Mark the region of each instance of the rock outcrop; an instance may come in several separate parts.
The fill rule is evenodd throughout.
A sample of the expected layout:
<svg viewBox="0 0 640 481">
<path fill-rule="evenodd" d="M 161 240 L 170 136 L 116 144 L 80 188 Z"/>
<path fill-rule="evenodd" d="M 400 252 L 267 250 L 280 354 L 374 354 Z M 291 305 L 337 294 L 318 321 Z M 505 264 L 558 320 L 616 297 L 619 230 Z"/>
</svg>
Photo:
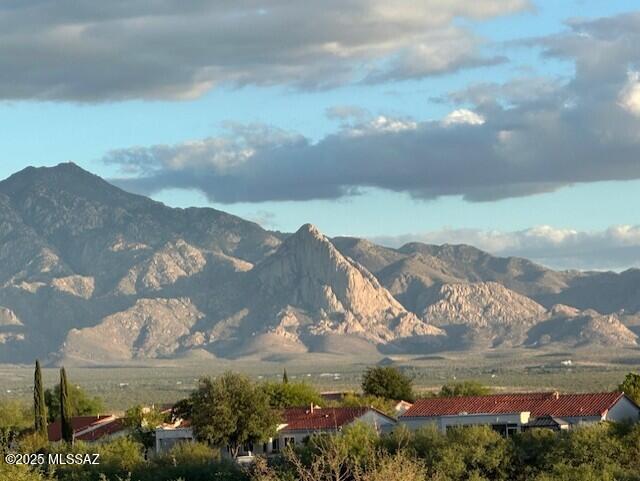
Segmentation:
<svg viewBox="0 0 640 481">
<path fill-rule="evenodd" d="M 528 334 L 527 344 L 531 346 L 543 346 L 554 343 L 558 343 L 572 347 L 616 347 L 621 348 L 638 346 L 639 337 L 621 322 L 620 318 L 616 314 L 603 315 L 593 310 L 582 311 L 568 306 L 555 306 L 549 313 L 549 318 L 533 326 Z"/>
<path fill-rule="evenodd" d="M 106 317 L 95 327 L 71 330 L 65 343 L 63 352 L 65 357 L 76 360 L 92 362 L 124 361 L 136 358 L 148 358 L 167 357 L 176 353 L 184 341 L 190 340 L 191 329 L 203 315 L 188 299 L 141 299 L 131 308 Z"/>
<path fill-rule="evenodd" d="M 321 335 L 338 334 L 357 335 L 376 343 L 384 343 L 400 337 L 415 335 L 440 335 L 444 333 L 433 326 L 429 326 L 404 308 L 378 281 L 368 270 L 340 253 L 327 238 L 312 225 L 306 224 L 286 240 L 275 253 L 256 267 L 253 273 L 259 284 L 260 295 L 271 303 L 276 302 L 285 310 L 279 309 L 280 314 L 273 332 L 285 332 L 289 335 Z M 304 316 L 294 310 L 285 308 L 291 305 L 304 312 Z"/>
<path fill-rule="evenodd" d="M 543 318 L 546 312 L 545 308 L 531 299 L 516 293 L 495 282 L 464 284 L 445 284 L 439 289 L 438 299 L 425 309 L 423 315 L 430 322 L 437 325 L 456 324 L 462 324 L 474 328 L 493 328 L 499 326 L 512 326 L 518 324 L 525 324 L 530 325 Z"/>
</svg>

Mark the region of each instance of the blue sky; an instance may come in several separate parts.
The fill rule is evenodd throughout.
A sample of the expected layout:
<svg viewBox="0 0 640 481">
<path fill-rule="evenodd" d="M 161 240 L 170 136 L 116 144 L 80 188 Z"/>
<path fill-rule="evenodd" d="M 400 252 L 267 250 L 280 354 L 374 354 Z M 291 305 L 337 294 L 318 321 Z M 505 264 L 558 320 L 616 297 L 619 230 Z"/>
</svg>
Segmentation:
<svg viewBox="0 0 640 481">
<path fill-rule="evenodd" d="M 212 52 L 207 62 L 225 58 L 208 77 L 203 87 L 192 79 L 178 78 L 181 65 L 170 65 L 169 55 L 151 66 L 160 70 L 155 78 L 132 74 L 129 86 L 122 62 L 126 49 L 105 60 L 99 68 L 123 69 L 115 88 L 91 74 L 92 64 L 78 70 L 78 82 L 61 81 L 10 57 L 17 54 L 0 46 L 0 68 L 16 74 L 0 84 L 0 178 L 30 165 L 47 166 L 70 160 L 104 177 L 123 180 L 120 184 L 173 206 L 210 206 L 260 222 L 267 228 L 291 231 L 309 221 L 330 235 L 359 235 L 394 244 L 413 239 L 450 242 L 470 242 L 498 253 L 530 255 L 545 263 L 561 267 L 619 268 L 640 263 L 636 256 L 598 258 L 597 252 L 606 248 L 640 244 L 634 205 L 640 201 L 640 179 L 633 159 L 621 158 L 610 176 L 597 162 L 608 162 L 606 149 L 582 172 L 580 162 L 556 176 L 540 173 L 558 163 L 531 170 L 532 187 L 527 178 L 507 179 L 496 188 L 517 194 L 491 194 L 485 185 L 472 185 L 472 177 L 455 186 L 456 172 L 446 174 L 444 188 L 430 183 L 385 181 L 383 169 L 376 164 L 376 176 L 354 174 L 349 184 L 336 186 L 331 174 L 319 169 L 317 187 L 313 177 L 295 171 L 301 160 L 283 157 L 293 150 L 323 165 L 335 160 L 332 170 L 352 160 L 340 152 L 366 152 L 349 143 L 357 130 L 386 145 L 381 133 L 395 136 L 390 141 L 406 143 L 394 129 L 373 127 L 376 117 L 386 126 L 402 124 L 401 132 L 424 131 L 449 155 L 452 135 L 442 125 L 452 111 L 472 112 L 484 120 L 477 127 L 491 133 L 488 125 L 512 123 L 515 113 L 526 118 L 533 110 L 526 101 L 509 99 L 504 88 L 494 95 L 502 110 L 469 94 L 454 96 L 475 86 L 521 81 L 525 87 L 540 78 L 552 86 L 540 96 L 540 103 L 549 103 L 552 95 L 586 104 L 575 112 L 576 125 L 602 105 L 588 105 L 584 85 L 595 85 L 599 77 L 576 69 L 576 65 L 589 65 L 588 49 L 577 50 L 571 37 L 584 38 L 583 27 L 575 27 L 576 18 L 595 40 L 615 27 L 593 23 L 607 17 L 622 25 L 638 6 L 632 1 L 570 0 L 507 1 L 503 2 L 485 1 L 486 11 L 468 11 L 463 1 L 451 0 L 451 13 L 443 9 L 442 20 L 431 20 L 429 11 L 410 39 L 387 38 L 359 38 L 359 45 L 328 61 L 297 60 L 297 51 L 283 57 L 257 50 L 271 65 L 256 67 L 254 60 L 226 60 L 227 52 Z M 226 159 L 207 162 L 225 145 L 236 164 L 240 150 L 262 159 L 255 171 L 248 163 L 227 190 L 246 191 L 246 195 L 217 194 L 227 188 Z M 41 23 L 55 32 L 71 24 L 95 25 L 104 20 L 92 15 L 82 18 L 70 10 L 74 2 L 60 2 L 62 23 L 51 26 L 43 10 Z M 255 186 L 257 181 L 277 185 L 283 176 L 318 195 L 292 194 L 290 198 Z M 70 76 L 85 57 L 73 58 L 75 32 L 65 29 L 65 46 L 71 54 L 54 58 L 50 71 L 66 65 Z M 478 45 L 443 67 L 430 59 L 451 47 L 454 56 L 470 44 L 453 45 L 465 34 Z M 611 139 L 611 156 L 640 152 L 638 138 Z M 408 178 L 416 164 L 404 165 L 405 159 L 393 153 L 379 160 L 393 174 L 396 161 Z M 581 145 L 580 137 L 602 127 L 587 124 L 566 136 Z M 464 121 L 460 129 L 459 144 L 478 141 Z M 640 58 L 621 55 L 625 70 L 634 71 Z M 247 138 L 246 128 L 265 127 L 262 139 Z M 288 14 L 279 1 L 264 15 Z M 635 92 L 633 84 L 624 91 L 621 77 L 610 81 L 621 92 Z M 412 53 L 410 43 L 424 40 L 427 50 Z M 292 167 L 288 172 L 269 168 L 268 160 Z M 569 245 L 586 249 L 580 258 L 567 253 Z M 328 115 L 330 109 L 359 110 L 357 114 Z M 193 142 L 217 139 L 194 152 Z M 176 76 L 175 84 L 162 84 L 161 75 Z M 32 45 L 35 65 L 44 47 Z M 399 23 L 395 11 L 381 19 Z M 573 153 L 572 146 L 559 144 L 555 148 Z M 420 162 L 420 151 L 412 147 L 410 153 Z M 383 52 L 375 55 L 360 52 L 367 48 Z M 246 37 L 239 39 L 237 49 L 245 48 Z M 625 225 L 623 240 L 614 232 Z M 358 169 L 368 169 L 366 155 Z M 431 143 L 421 141 L 420 148 L 429 150 Z M 308 87 L 319 77 L 324 85 Z M 525 138 L 519 146 L 536 145 Z M 12 22 L 19 36 L 20 20 Z M 379 45 L 398 44 L 388 51 Z M 285 62 L 300 62 L 293 69 Z M 441 42 L 432 52 L 431 42 Z M 356 167 L 344 169 L 350 176 Z M 327 177 L 326 190 L 320 184 Z"/>
</svg>

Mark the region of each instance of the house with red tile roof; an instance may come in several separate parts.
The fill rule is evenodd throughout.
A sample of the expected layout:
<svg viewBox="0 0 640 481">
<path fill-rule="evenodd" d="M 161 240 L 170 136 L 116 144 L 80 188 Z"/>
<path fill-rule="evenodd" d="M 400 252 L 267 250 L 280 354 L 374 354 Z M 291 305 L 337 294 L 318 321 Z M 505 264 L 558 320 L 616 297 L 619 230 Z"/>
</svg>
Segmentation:
<svg viewBox="0 0 640 481">
<path fill-rule="evenodd" d="M 282 423 L 277 427 L 277 436 L 260 445 L 248 445 L 240 452 L 241 456 L 250 456 L 258 454 L 268 454 L 276 453 L 286 446 L 293 445 L 300 445 L 313 435 L 338 433 L 348 426 L 360 422 L 371 426 L 380 431 L 388 431 L 397 423 L 395 419 L 371 407 L 331 407 L 323 408 L 316 406 L 311 406 L 300 408 L 285 408 L 282 413 Z"/>
<path fill-rule="evenodd" d="M 557 392 L 539 393 L 500 394 L 483 396 L 452 397 L 448 398 L 436 397 L 417 400 L 398 420 L 412 430 L 428 424 L 433 424 L 443 431 L 455 426 L 489 425 L 506 436 L 529 428 L 544 427 L 567 429 L 577 425 L 608 421 L 640 421 L 640 407 L 622 392 L 591 393 L 581 394 L 561 394 Z"/>
<path fill-rule="evenodd" d="M 100 416 L 77 416 L 71 418 L 71 423 L 74 435 L 74 440 L 88 442 L 107 441 L 127 434 L 127 429 L 124 424 L 123 419 L 112 415 L 102 415 Z M 49 440 L 53 442 L 62 440 L 61 425 L 59 420 L 48 425 L 48 430 Z"/>
</svg>

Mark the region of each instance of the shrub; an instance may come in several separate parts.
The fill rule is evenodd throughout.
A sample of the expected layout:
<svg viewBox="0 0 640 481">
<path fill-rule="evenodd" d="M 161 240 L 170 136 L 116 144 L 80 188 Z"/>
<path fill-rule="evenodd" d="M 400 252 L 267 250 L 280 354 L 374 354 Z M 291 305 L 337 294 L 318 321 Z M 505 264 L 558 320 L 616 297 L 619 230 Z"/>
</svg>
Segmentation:
<svg viewBox="0 0 640 481">
<path fill-rule="evenodd" d="M 463 382 L 447 384 L 442 386 L 439 396 L 444 397 L 478 396 L 488 395 L 491 392 L 489 388 L 476 381 L 465 381 Z"/>
<path fill-rule="evenodd" d="M 399 370 L 393 367 L 374 367 L 367 370 L 363 376 L 362 383 L 362 389 L 365 394 L 392 400 L 402 400 L 411 401 L 414 397 L 411 379 L 406 376 Z"/>
</svg>

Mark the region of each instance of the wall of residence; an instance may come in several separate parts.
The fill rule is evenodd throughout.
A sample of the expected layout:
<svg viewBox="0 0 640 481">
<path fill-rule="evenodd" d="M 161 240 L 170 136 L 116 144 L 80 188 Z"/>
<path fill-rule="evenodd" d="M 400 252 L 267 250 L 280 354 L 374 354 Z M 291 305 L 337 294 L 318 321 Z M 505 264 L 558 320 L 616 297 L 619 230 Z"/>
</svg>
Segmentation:
<svg viewBox="0 0 640 481">
<path fill-rule="evenodd" d="M 636 422 L 640 421 L 640 409 L 629 399 L 624 395 L 608 412 L 605 419 L 611 421 L 621 422 L 626 421 L 631 421 Z"/>
<path fill-rule="evenodd" d="M 530 414 L 526 412 L 519 413 L 493 414 L 464 414 L 443 416 L 431 417 L 400 417 L 399 422 L 411 430 L 419 429 L 427 425 L 434 425 L 444 433 L 448 427 L 461 426 L 488 425 L 517 425 L 519 429 L 529 421 Z"/>
</svg>

